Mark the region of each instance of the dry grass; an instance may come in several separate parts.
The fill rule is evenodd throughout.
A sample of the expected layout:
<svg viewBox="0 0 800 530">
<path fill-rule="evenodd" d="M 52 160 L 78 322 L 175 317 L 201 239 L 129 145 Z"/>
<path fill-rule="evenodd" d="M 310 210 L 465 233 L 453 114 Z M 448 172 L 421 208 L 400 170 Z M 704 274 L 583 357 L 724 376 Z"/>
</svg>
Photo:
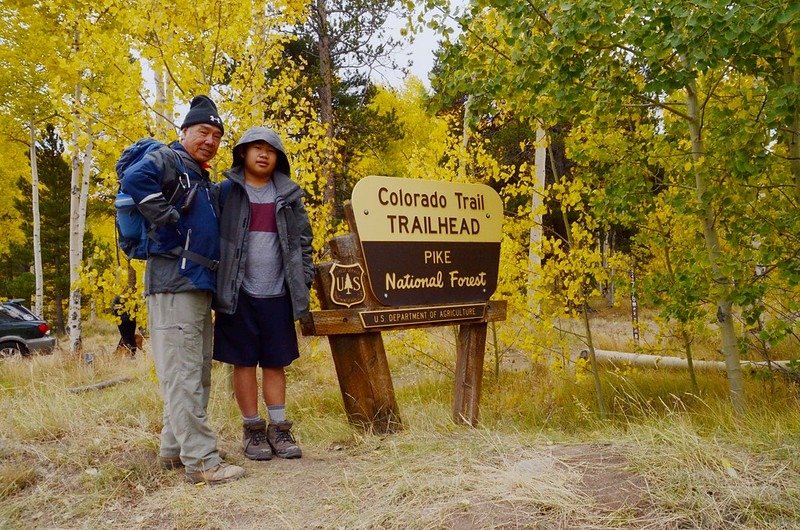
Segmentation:
<svg viewBox="0 0 800 530">
<path fill-rule="evenodd" d="M 230 460 L 247 468 L 248 476 L 241 481 L 214 487 L 188 485 L 179 471 L 162 471 L 155 464 L 160 426 L 160 401 L 148 358 L 126 359 L 113 352 L 116 337 L 108 327 L 90 331 L 85 348 L 95 354 L 91 366 L 60 352 L 51 356 L 14 360 L 0 366 L 0 527 L 19 528 L 366 528 L 661 528 L 791 528 L 800 524 L 800 406 L 796 389 L 782 381 L 748 380 L 752 409 L 744 419 L 733 420 L 727 407 L 724 376 L 702 375 L 703 395 L 692 395 L 683 372 L 620 370 L 604 373 L 612 418 L 602 423 L 593 411 L 592 384 L 529 361 L 523 369 L 510 370 L 511 357 L 499 378 L 485 377 L 480 429 L 461 427 L 450 422 L 452 335 L 447 327 L 430 337 L 412 333 L 392 334 L 386 338 L 404 431 L 384 438 L 353 430 L 347 423 L 326 341 L 303 339 L 301 359 L 289 371 L 289 412 L 305 454 L 301 460 L 258 463 L 245 460 L 237 450 L 239 418 L 222 365 L 215 367 L 210 417 Z M 98 391 L 75 394 L 67 389 L 121 376 L 133 379 Z"/>
</svg>

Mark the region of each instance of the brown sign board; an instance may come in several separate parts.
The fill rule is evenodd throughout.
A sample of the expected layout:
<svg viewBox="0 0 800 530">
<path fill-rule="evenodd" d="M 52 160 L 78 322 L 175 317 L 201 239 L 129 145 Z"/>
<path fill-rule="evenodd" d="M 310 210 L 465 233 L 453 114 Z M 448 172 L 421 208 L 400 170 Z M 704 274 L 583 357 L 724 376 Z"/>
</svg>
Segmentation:
<svg viewBox="0 0 800 530">
<path fill-rule="evenodd" d="M 503 214 L 502 202 L 498 194 L 487 185 L 372 176 L 359 180 L 354 189 L 351 200 L 370 286 L 379 303 L 393 307 L 413 305 L 483 302 L 489 300 L 497 286 Z"/>
</svg>

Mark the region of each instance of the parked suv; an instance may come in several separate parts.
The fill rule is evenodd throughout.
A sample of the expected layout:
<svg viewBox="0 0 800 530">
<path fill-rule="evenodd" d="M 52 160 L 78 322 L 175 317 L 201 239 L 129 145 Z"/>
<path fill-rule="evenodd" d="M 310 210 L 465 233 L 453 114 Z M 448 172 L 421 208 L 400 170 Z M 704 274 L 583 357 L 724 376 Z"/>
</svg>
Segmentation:
<svg viewBox="0 0 800 530">
<path fill-rule="evenodd" d="M 56 344 L 56 338 L 51 335 L 48 323 L 40 319 L 29 310 L 21 304 L 22 300 L 16 299 L 0 303 L 0 358 L 5 358 L 20 355 L 26 356 L 35 351 L 51 353 Z"/>
</svg>

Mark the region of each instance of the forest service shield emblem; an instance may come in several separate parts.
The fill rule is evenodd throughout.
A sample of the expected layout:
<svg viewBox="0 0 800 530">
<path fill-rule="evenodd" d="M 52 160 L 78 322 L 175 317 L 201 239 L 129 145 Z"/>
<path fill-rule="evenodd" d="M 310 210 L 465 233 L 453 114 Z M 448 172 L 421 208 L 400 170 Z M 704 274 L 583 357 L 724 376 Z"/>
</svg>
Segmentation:
<svg viewBox="0 0 800 530">
<path fill-rule="evenodd" d="M 338 263 L 334 263 L 329 272 L 331 276 L 331 288 L 330 297 L 332 302 L 338 305 L 349 307 L 362 303 L 365 299 L 364 278 L 364 270 L 359 263 L 344 265 Z"/>
</svg>

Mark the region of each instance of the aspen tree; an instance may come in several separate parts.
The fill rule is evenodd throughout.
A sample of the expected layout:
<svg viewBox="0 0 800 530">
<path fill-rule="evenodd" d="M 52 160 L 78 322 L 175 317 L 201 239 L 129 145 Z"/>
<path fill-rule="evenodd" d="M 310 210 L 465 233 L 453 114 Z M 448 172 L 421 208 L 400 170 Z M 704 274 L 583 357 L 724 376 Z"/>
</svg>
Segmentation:
<svg viewBox="0 0 800 530">
<path fill-rule="evenodd" d="M 368 78 L 379 67 L 397 67 L 391 53 L 399 46 L 399 40 L 387 34 L 385 25 L 392 13 L 402 19 L 408 9 L 405 3 L 395 0 L 315 0 L 309 4 L 308 17 L 303 26 L 296 29 L 300 38 L 307 38 L 314 43 L 317 52 L 313 55 L 318 72 L 317 100 L 319 118 L 325 128 L 324 156 L 321 161 L 320 177 L 324 184 L 322 198 L 324 204 L 329 205 L 332 223 L 341 217 L 340 193 L 345 186 L 339 181 L 343 178 L 342 155 L 337 152 L 348 139 L 341 136 L 343 121 L 334 107 L 337 92 L 342 92 L 341 85 L 347 82 L 361 86 L 365 82 L 357 79 L 360 74 Z"/>
<path fill-rule="evenodd" d="M 39 316 L 43 317 L 44 293 L 40 236 L 41 232 L 38 197 L 39 193 L 39 182 L 36 161 L 36 144 L 38 140 L 37 130 L 45 120 L 52 118 L 52 108 L 46 96 L 47 79 L 42 70 L 45 60 L 43 56 L 46 49 L 36 39 L 43 29 L 43 21 L 35 19 L 31 7 L 24 6 L 4 6 L 2 14 L 5 24 L 0 39 L 3 43 L 2 48 L 3 80 L 2 99 L 8 119 L 5 123 L 16 123 L 18 128 L 24 120 L 28 135 L 29 164 L 31 171 L 32 208 L 33 223 L 32 230 L 35 284 L 34 300 L 32 307 L 33 312 Z M 21 138 L 15 138 L 14 126 L 6 129 L 8 140 L 21 142 Z"/>
<path fill-rule="evenodd" d="M 122 98 L 119 91 L 141 77 L 128 59 L 129 50 L 125 40 L 119 38 L 118 29 L 125 16 L 122 7 L 112 0 L 97 3 L 53 2 L 37 6 L 38 15 L 54 23 L 41 38 L 49 38 L 54 45 L 46 66 L 56 81 L 49 88 L 63 121 L 61 125 L 68 140 L 67 149 L 72 162 L 72 177 L 70 207 L 70 276 L 71 288 L 67 324 L 70 351 L 77 354 L 81 345 L 81 305 L 80 275 L 83 264 L 83 250 L 87 208 L 93 179 L 97 176 L 96 161 L 98 150 L 107 148 L 109 144 L 97 144 L 98 139 L 105 135 L 120 137 L 137 112 L 130 112 L 130 102 L 136 100 L 127 93 Z"/>
<path fill-rule="evenodd" d="M 800 24 L 800 7 L 795 3 L 774 0 L 762 5 L 715 2 L 694 3 L 677 0 L 657 3 L 580 0 L 571 2 L 487 0 L 476 2 L 464 22 L 464 52 L 457 69 L 448 71 L 447 83 L 469 92 L 471 79 L 478 79 L 492 103 L 515 113 L 553 123 L 565 118 L 574 126 L 606 116 L 624 116 L 634 107 L 647 110 L 654 136 L 680 147 L 681 166 L 663 158 L 657 162 L 675 171 L 665 181 L 685 191 L 689 185 L 694 194 L 681 193 L 683 217 L 678 229 L 699 232 L 686 264 L 691 270 L 675 270 L 675 278 L 704 278 L 699 297 L 713 308 L 721 353 L 728 367 L 731 404 L 741 414 L 746 405 L 739 362 L 742 340 L 736 320 L 745 308 L 747 322 L 766 305 L 752 303 L 760 297 L 777 310 L 771 337 L 779 338 L 795 325 L 779 315 L 797 306 L 796 238 L 776 235 L 797 233 L 798 221 L 793 149 L 797 143 L 797 29 Z M 763 265 L 767 273 L 755 277 L 753 260 Z M 788 289 L 790 296 L 779 297 L 773 289 Z M 761 242 L 757 249 L 751 244 L 754 236 Z"/>
</svg>

